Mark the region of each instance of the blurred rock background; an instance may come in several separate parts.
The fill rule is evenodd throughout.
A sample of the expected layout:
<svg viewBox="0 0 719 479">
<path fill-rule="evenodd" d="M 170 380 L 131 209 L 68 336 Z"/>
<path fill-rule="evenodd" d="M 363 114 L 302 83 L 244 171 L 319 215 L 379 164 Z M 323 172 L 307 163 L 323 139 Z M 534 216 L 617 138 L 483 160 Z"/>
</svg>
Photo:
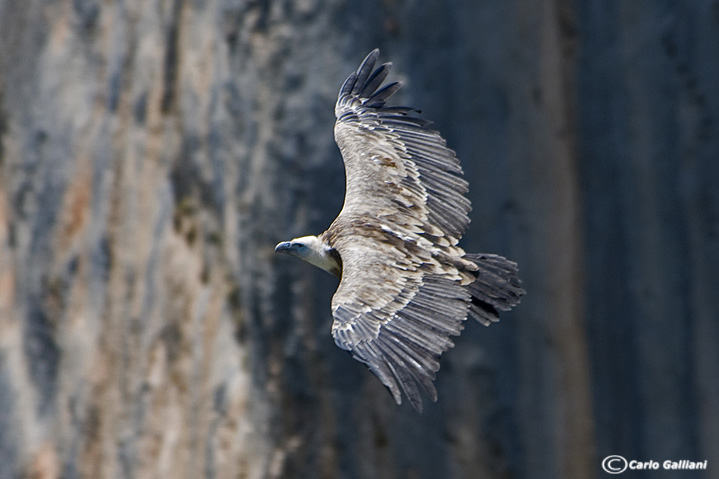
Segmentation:
<svg viewBox="0 0 719 479">
<path fill-rule="evenodd" d="M 0 478 L 593 478 L 602 476 L 601 459 L 612 453 L 639 460 L 709 460 L 709 471 L 654 472 L 651 477 L 719 478 L 719 20 L 717 0 L 634 2 L 615 0 L 254 0 L 0 0 Z M 304 263 L 272 254 L 276 241 L 323 231 L 341 208 L 344 185 L 342 162 L 332 139 L 333 106 L 340 83 L 375 46 L 406 85 L 395 101 L 420 107 L 458 153 L 471 185 L 472 224 L 463 244 L 468 251 L 500 253 L 518 261 L 528 294 L 519 307 L 489 329 L 471 323 L 444 358 L 437 382 L 440 399 L 418 416 L 407 403 L 398 408 L 376 378 L 331 341 L 329 302 L 337 281 Z"/>
</svg>

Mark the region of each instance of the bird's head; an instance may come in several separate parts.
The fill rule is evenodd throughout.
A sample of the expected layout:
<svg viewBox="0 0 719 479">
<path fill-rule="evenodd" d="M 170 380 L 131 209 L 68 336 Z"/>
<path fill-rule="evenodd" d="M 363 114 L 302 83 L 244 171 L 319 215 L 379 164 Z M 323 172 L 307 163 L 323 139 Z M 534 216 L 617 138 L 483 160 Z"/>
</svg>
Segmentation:
<svg viewBox="0 0 719 479">
<path fill-rule="evenodd" d="M 339 277 L 341 272 L 341 264 L 337 253 L 331 248 L 316 236 L 305 236 L 288 241 L 279 243 L 275 248 L 275 252 L 287 254 L 297 257 L 334 275 Z"/>
</svg>

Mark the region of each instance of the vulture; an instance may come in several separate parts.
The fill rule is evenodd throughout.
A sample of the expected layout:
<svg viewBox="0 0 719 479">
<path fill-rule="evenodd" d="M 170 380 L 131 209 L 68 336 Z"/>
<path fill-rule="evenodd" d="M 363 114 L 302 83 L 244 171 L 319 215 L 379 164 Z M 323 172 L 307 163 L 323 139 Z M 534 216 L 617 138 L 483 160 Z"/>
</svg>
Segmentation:
<svg viewBox="0 0 719 479">
<path fill-rule="evenodd" d="M 397 404 L 401 404 L 403 391 L 415 410 L 422 411 L 421 387 L 434 402 L 438 397 L 433 382 L 440 365 L 440 355 L 453 346 L 452 336 L 458 336 L 468 315 L 485 326 L 499 320 L 499 311 L 507 311 L 517 304 L 524 293 L 515 263 L 498 254 L 468 254 L 457 244 L 469 225 L 470 200 L 466 197 L 468 186 L 455 153 L 438 132 L 427 127 L 430 122 L 417 116 L 419 111 L 409 107 L 386 105 L 387 100 L 402 86 L 398 81 L 382 86 L 390 70 L 391 62 L 375 68 L 380 51 L 375 48 L 346 80 L 340 90 L 335 108 L 334 137 L 343 158 L 346 176 L 346 192 L 342 210 L 326 231 L 318 236 L 306 236 L 279 243 L 274 251 L 296 256 L 340 278 L 331 306 L 333 318 L 332 334 L 337 345 L 365 364 L 389 390 Z"/>
</svg>

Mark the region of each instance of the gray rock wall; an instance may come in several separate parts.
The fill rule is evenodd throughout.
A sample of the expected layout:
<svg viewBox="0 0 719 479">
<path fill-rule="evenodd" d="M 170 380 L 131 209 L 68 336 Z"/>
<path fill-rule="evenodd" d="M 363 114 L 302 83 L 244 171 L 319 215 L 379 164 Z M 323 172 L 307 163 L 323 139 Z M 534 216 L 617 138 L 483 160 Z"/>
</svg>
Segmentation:
<svg viewBox="0 0 719 479">
<path fill-rule="evenodd" d="M 716 2 L 526 1 L 184 1 L 0 1 L 0 478 L 390 478 L 589 478 L 602 476 L 600 460 L 611 453 L 639 460 L 708 459 L 708 472 L 673 472 L 665 477 L 719 477 L 719 296 L 719 36 L 719 7 Z M 528 294 L 519 307 L 489 329 L 470 323 L 443 360 L 437 383 L 440 399 L 419 416 L 406 404 L 398 408 L 376 378 L 332 343 L 329 302 L 337 280 L 305 264 L 272 254 L 276 241 L 322 231 L 341 208 L 344 182 L 341 160 L 332 138 L 333 104 L 341 81 L 374 46 L 406 84 L 396 101 L 420 107 L 458 153 L 469 181 L 474 208 L 465 250 L 501 253 L 518 261 Z"/>
</svg>

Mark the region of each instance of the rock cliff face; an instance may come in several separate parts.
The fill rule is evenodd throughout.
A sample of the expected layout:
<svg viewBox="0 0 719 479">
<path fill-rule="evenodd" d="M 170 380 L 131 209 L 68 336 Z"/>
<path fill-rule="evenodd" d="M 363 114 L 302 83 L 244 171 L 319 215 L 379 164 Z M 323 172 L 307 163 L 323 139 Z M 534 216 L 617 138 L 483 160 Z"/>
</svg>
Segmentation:
<svg viewBox="0 0 719 479">
<path fill-rule="evenodd" d="M 706 477 L 715 477 L 719 458 L 719 295 L 719 55 L 719 5 L 714 1 L 641 4 L 617 1 L 344 1 L 340 0 L 194 1 L 0 0 L 0 478 L 274 478 L 599 477 L 601 459 L 612 453 L 639 460 L 709 460 Z M 397 101 L 420 107 L 459 154 L 471 186 L 473 224 L 464 244 L 468 251 L 497 252 L 518 260 L 528 295 L 518 308 L 489 330 L 471 323 L 443 360 L 437 383 L 440 399 L 418 416 L 407 404 L 397 408 L 378 380 L 331 342 L 329 302 L 337 281 L 312 267 L 272 254 L 276 241 L 324 230 L 341 207 L 344 184 L 342 164 L 332 138 L 333 106 L 338 86 L 369 50 L 378 46 L 406 85 Z"/>
</svg>

